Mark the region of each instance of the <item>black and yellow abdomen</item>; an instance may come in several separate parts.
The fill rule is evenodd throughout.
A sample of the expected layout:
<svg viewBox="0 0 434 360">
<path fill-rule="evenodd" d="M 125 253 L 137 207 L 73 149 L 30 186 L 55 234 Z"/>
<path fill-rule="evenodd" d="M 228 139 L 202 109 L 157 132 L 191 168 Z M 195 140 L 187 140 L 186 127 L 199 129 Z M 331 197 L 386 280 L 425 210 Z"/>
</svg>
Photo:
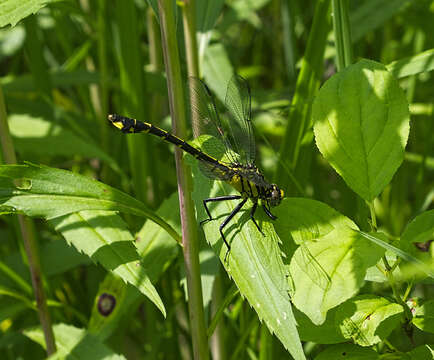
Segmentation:
<svg viewBox="0 0 434 360">
<path fill-rule="evenodd" d="M 208 155 L 202 151 L 192 146 L 185 141 L 170 133 L 165 130 L 146 122 L 138 121 L 135 119 L 115 114 L 112 114 L 108 116 L 109 121 L 124 133 L 148 133 L 157 136 L 166 141 L 173 144 L 191 155 L 197 159 L 207 164 L 208 171 L 215 173 L 216 178 L 222 178 L 224 174 L 228 174 L 230 170 L 227 166 L 216 159 Z"/>
</svg>

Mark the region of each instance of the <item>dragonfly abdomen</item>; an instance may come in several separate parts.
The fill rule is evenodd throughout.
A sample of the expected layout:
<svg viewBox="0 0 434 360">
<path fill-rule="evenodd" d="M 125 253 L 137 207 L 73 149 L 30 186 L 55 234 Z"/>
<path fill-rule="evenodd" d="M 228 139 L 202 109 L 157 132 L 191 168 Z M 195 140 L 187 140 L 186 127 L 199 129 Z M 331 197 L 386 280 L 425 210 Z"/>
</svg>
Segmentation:
<svg viewBox="0 0 434 360">
<path fill-rule="evenodd" d="M 210 156 L 198 149 L 188 144 L 188 143 L 174 135 L 158 127 L 146 122 L 138 121 L 134 119 L 123 116 L 113 114 L 108 117 L 111 122 L 124 133 L 149 133 L 159 137 L 164 140 L 177 146 L 197 159 L 212 165 L 211 168 L 216 172 L 227 171 L 227 167 L 216 159 Z"/>
</svg>

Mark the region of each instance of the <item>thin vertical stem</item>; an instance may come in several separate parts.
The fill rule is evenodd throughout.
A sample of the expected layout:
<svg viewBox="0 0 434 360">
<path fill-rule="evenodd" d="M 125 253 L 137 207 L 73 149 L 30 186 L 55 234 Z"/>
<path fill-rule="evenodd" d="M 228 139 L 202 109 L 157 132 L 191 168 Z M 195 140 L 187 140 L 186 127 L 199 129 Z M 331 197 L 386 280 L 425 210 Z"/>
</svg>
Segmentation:
<svg viewBox="0 0 434 360">
<path fill-rule="evenodd" d="M 21 215 L 17 215 L 22 238 L 23 240 L 31 275 L 32 284 L 35 295 L 38 313 L 45 340 L 47 353 L 49 355 L 53 354 L 56 350 L 50 315 L 47 307 L 45 294 L 42 281 L 42 274 L 36 239 L 32 220 Z M 2 89 L 0 86 L 0 142 L 2 151 L 3 159 L 7 164 L 16 164 L 16 157 L 7 122 L 7 114 Z"/>
<path fill-rule="evenodd" d="M 337 68 L 339 72 L 351 64 L 353 56 L 352 50 L 351 33 L 348 10 L 348 0 L 332 0 L 333 24 L 334 32 L 337 54 Z"/>
<path fill-rule="evenodd" d="M 187 62 L 188 76 L 191 77 L 199 77 L 199 67 L 198 52 L 196 32 L 196 17 L 195 0 L 184 0 L 183 13 L 184 37 Z M 192 126 L 197 128 L 193 129 L 195 134 L 199 134 L 200 130 L 198 127 L 199 122 L 195 118 L 200 115 L 192 110 L 191 116 L 193 117 Z M 189 95 L 191 102 L 198 102 L 192 98 L 198 95 L 194 91 L 190 91 Z"/>
<path fill-rule="evenodd" d="M 191 196 L 192 183 L 191 172 L 182 160 L 181 151 L 176 148 L 175 156 L 178 180 L 179 199 L 180 203 L 183 244 L 183 249 L 187 283 L 189 314 L 193 344 L 194 359 L 208 359 L 209 355 L 207 342 L 203 308 L 203 301 L 199 267 L 197 223 L 194 214 L 194 208 Z M 180 66 L 178 45 L 176 36 L 173 0 L 158 0 L 164 59 L 167 77 L 170 109 L 174 133 L 182 138 L 186 136 L 186 110 L 183 93 L 183 85 Z"/>
<path fill-rule="evenodd" d="M 196 32 L 196 23 L 195 0 L 184 0 L 183 11 L 184 36 L 186 51 L 188 75 L 189 76 L 199 77 L 198 52 Z"/>
</svg>

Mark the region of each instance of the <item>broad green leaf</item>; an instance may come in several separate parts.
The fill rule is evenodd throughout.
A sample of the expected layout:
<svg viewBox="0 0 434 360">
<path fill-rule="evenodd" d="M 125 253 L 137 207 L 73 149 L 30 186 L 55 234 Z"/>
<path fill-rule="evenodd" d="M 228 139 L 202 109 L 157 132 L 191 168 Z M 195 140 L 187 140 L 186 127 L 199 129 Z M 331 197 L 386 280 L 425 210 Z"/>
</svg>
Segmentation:
<svg viewBox="0 0 434 360">
<path fill-rule="evenodd" d="M 26 114 L 20 115 L 11 115 L 8 119 L 9 126 L 11 134 L 14 138 L 14 143 L 20 153 L 33 155 L 47 155 L 51 156 L 58 155 L 69 156 L 80 155 L 88 158 L 95 157 L 104 161 L 116 172 L 126 178 L 126 176 L 114 160 L 96 145 L 80 138 L 71 132 L 58 125 L 45 120 L 42 118 L 36 118 Z"/>
<path fill-rule="evenodd" d="M 327 317 L 323 324 L 319 325 L 313 324 L 308 317 L 296 308 L 294 308 L 294 313 L 297 323 L 300 337 L 302 341 L 308 341 L 320 344 L 334 344 L 338 343 L 345 342 L 345 339 L 337 327 L 336 328 L 335 319 L 337 308 L 332 309 L 327 312 Z"/>
<path fill-rule="evenodd" d="M 376 197 L 390 181 L 403 160 L 405 147 L 409 132 L 409 111 L 405 95 L 394 78 L 382 64 L 367 60 L 361 60 L 356 64 L 348 67 L 328 80 L 320 90 L 313 105 L 314 132 L 317 146 L 324 157 L 342 177 L 351 189 L 364 199 L 370 201 Z"/>
<path fill-rule="evenodd" d="M 373 349 L 368 348 L 364 348 L 351 344 L 340 344 L 338 345 L 332 346 L 323 351 L 317 356 L 316 355 L 315 360 L 376 360 L 381 358 Z"/>
<path fill-rule="evenodd" d="M 426 332 L 434 333 L 434 299 L 426 302 L 421 306 L 417 308 L 416 312 L 412 320 L 413 324 L 423 331 L 428 331 Z"/>
<path fill-rule="evenodd" d="M 235 208 L 237 201 L 223 201 L 210 204 L 209 208 L 214 219 L 203 224 L 203 229 L 207 240 L 221 260 L 229 276 L 233 279 L 241 293 L 255 310 L 261 320 L 265 321 L 270 331 L 275 334 L 295 359 L 305 359 L 301 345 L 287 292 L 286 272 L 281 256 L 281 252 L 278 245 L 280 241 L 274 230 L 272 225 L 260 209 L 255 216 L 265 236 L 261 234 L 250 219 L 249 212 L 251 205 L 250 201 L 245 204 L 245 209 L 236 214 L 224 231 L 227 240 L 232 246 L 226 262 L 224 261 L 227 251 L 219 232 L 219 226 L 224 219 Z M 193 196 L 198 214 L 198 221 L 206 219 L 206 215 L 202 201 L 206 198 L 231 193 L 231 188 L 216 180 L 213 187 L 211 181 L 203 176 L 198 169 L 195 161 L 190 156 L 188 161 L 193 165 L 194 181 L 194 187 Z M 214 139 L 207 138 L 203 145 L 215 149 L 219 148 Z M 206 137 L 195 140 L 201 142 Z"/>
<path fill-rule="evenodd" d="M 85 330 L 61 323 L 53 326 L 54 335 L 56 342 L 57 351 L 54 355 L 50 356 L 50 360 L 69 358 L 67 359 L 93 360 L 97 359 L 102 360 L 117 360 L 126 359 L 121 355 L 115 354 L 111 349 L 101 342 L 94 336 L 90 334 Z M 29 338 L 40 345 L 45 348 L 45 343 L 43 334 L 41 328 L 35 328 L 33 329 L 25 330 L 24 334 Z"/>
<path fill-rule="evenodd" d="M 0 27 L 10 24 L 11 26 L 15 26 L 17 22 L 32 14 L 34 14 L 49 3 L 57 0 L 2 0 L 0 3 Z"/>
<path fill-rule="evenodd" d="M 401 305 L 391 302 L 386 299 L 372 295 L 361 295 L 349 300 L 340 306 L 337 311 L 335 320 L 345 338 L 351 339 L 360 346 L 372 346 L 387 338 L 394 328 L 398 326 L 401 320 L 403 309 Z"/>
<path fill-rule="evenodd" d="M 107 185 L 78 174 L 64 170 L 28 164 L 29 165 L 6 165 L 0 166 L 0 213 L 20 212 L 28 216 L 41 217 L 48 219 L 84 210 L 108 210 L 126 212 L 134 215 L 147 217 L 161 226 L 176 240 L 180 240 L 178 233 L 160 217 L 145 207 L 143 203 L 126 194 Z"/>
<path fill-rule="evenodd" d="M 289 280 L 291 288 L 291 300 L 298 309 L 307 315 L 314 324 L 318 325 L 324 322 L 328 311 L 356 294 L 363 285 L 367 269 L 377 263 L 383 254 L 385 250 L 371 244 L 356 232 L 357 226 L 353 222 L 325 204 L 314 200 L 299 198 L 288 198 L 283 200 L 282 204 L 276 209 L 276 213 L 279 218 L 275 224 L 276 230 L 282 239 L 287 256 L 290 260 L 289 269 L 290 275 Z M 295 243 L 300 245 L 292 256 L 285 243 L 290 242 L 291 236 Z"/>
<path fill-rule="evenodd" d="M 100 264 L 120 277 L 126 282 L 136 287 L 156 305 L 165 317 L 165 310 L 162 301 L 150 280 L 145 269 L 141 264 L 139 255 L 133 241 L 134 239 L 121 218 L 113 212 L 101 211 L 82 211 L 51 219 L 49 221 L 57 231 L 61 233 L 67 241 L 75 247 L 79 252 L 84 253 Z"/>
</svg>

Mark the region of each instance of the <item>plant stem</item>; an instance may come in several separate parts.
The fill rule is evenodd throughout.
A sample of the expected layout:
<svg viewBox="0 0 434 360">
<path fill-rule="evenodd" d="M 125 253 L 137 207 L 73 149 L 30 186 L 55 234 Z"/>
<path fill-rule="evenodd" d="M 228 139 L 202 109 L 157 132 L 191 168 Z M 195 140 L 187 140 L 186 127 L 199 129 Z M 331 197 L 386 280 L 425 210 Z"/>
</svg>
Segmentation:
<svg viewBox="0 0 434 360">
<path fill-rule="evenodd" d="M 37 244 L 32 220 L 21 215 L 17 215 L 21 234 L 27 256 L 29 268 L 31 275 L 32 284 L 35 295 L 38 313 L 44 336 L 46 347 L 47 355 L 53 354 L 56 350 L 54 335 L 52 327 L 50 315 L 47 307 L 45 294 L 42 281 L 42 273 L 38 253 Z M 4 161 L 8 164 L 16 164 L 16 157 L 7 122 L 7 114 L 2 89 L 0 86 L 0 142 Z"/>
<path fill-rule="evenodd" d="M 352 51 L 351 32 L 349 19 L 348 2 L 347 0 L 332 0 L 333 22 L 334 33 L 335 39 L 335 44 L 337 52 L 337 68 L 339 72 L 351 64 L 353 56 Z"/>
<path fill-rule="evenodd" d="M 370 211 L 371 223 L 371 230 L 375 232 L 377 231 L 377 226 L 375 210 L 374 205 L 374 200 L 368 203 Z"/>
<path fill-rule="evenodd" d="M 385 274 L 392 289 L 393 294 L 396 301 L 398 303 L 403 307 L 404 311 L 407 321 L 411 321 L 412 315 L 410 309 L 400 295 L 397 286 L 393 273 L 394 267 L 391 267 L 385 255 L 383 255 L 382 259 L 384 264 L 385 270 Z M 372 231 L 377 232 L 377 226 L 375 210 L 374 205 L 374 200 L 369 202 L 369 206 L 371 217 L 371 221 Z"/>
<path fill-rule="evenodd" d="M 183 242 L 183 249 L 186 273 L 187 284 L 189 313 L 194 356 L 195 359 L 207 360 L 209 356 L 204 318 L 202 292 L 199 266 L 197 225 L 194 213 L 194 207 L 191 195 L 192 183 L 191 170 L 183 163 L 181 149 L 175 149 L 175 156 L 177 172 Z M 173 0 L 158 0 L 164 59 L 166 69 L 170 109 L 174 133 L 181 138 L 185 138 L 186 132 L 186 111 L 184 99 L 175 23 Z"/>
<path fill-rule="evenodd" d="M 187 62 L 188 76 L 199 77 L 198 52 L 196 32 L 196 23 L 195 10 L 196 12 L 195 0 L 184 0 L 183 5 L 183 15 L 184 33 L 184 37 L 186 52 Z"/>
</svg>

